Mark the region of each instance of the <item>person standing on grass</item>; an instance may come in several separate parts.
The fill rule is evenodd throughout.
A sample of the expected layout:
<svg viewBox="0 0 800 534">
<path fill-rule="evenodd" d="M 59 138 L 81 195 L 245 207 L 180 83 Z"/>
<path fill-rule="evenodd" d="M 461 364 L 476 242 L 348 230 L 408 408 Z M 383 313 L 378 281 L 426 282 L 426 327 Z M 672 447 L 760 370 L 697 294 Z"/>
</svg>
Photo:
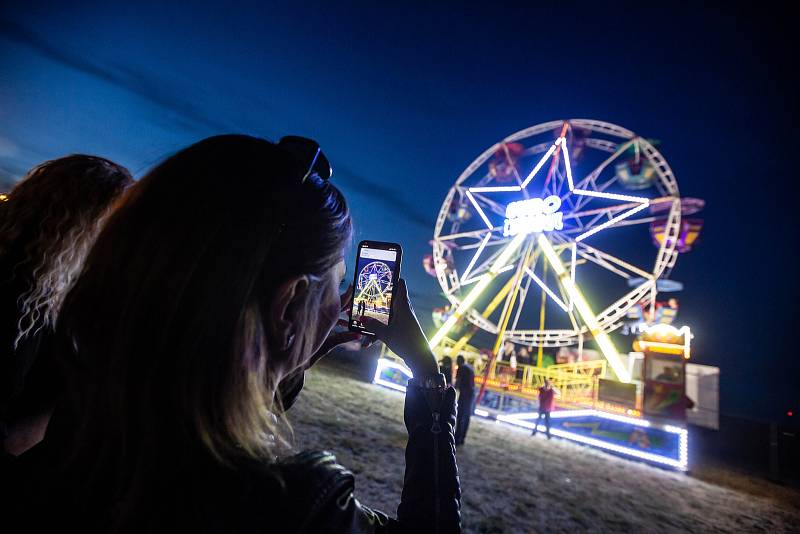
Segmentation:
<svg viewBox="0 0 800 534">
<path fill-rule="evenodd" d="M 532 435 L 536 435 L 538 424 L 542 417 L 545 419 L 546 433 L 548 439 L 551 439 L 550 426 L 550 414 L 554 407 L 555 396 L 560 394 L 559 390 L 551 384 L 550 379 L 545 379 L 543 386 L 539 388 L 539 412 L 533 428 Z"/>
<path fill-rule="evenodd" d="M 463 356 L 459 355 L 456 360 L 457 364 L 456 382 L 455 386 L 458 391 L 457 412 L 457 419 L 455 433 L 455 443 L 457 446 L 465 444 L 464 443 L 473 409 L 474 397 L 474 370 L 465 360 Z"/>
<path fill-rule="evenodd" d="M 446 382 L 448 386 L 452 384 L 453 379 L 452 374 L 452 359 L 448 356 L 444 356 L 440 362 L 439 367 L 440 373 L 442 373 L 445 377 Z"/>
</svg>

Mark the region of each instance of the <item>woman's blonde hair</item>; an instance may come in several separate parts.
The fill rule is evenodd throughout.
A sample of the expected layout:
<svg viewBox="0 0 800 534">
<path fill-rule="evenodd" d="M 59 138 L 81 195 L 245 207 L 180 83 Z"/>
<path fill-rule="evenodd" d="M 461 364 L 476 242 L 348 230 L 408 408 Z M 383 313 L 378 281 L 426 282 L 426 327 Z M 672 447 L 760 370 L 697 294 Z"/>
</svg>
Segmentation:
<svg viewBox="0 0 800 534">
<path fill-rule="evenodd" d="M 96 466 L 97 481 L 114 477 L 109 497 L 129 504 L 127 515 L 133 517 L 140 498 L 156 477 L 168 476 L 152 467 L 166 457 L 199 455 L 232 467 L 244 462 L 271 462 L 291 441 L 273 376 L 267 359 L 279 356 L 265 332 L 268 306 L 279 284 L 297 274 L 323 275 L 339 261 L 351 234 L 351 219 L 344 198 L 334 186 L 314 175 L 301 184 L 293 160 L 272 142 L 247 136 L 227 135 L 209 138 L 183 150 L 160 164 L 126 193 L 99 236 L 78 282 L 66 299 L 59 324 L 78 350 L 73 360 L 66 362 L 74 387 L 67 397 L 73 437 L 71 464 Z M 319 299 L 320 291 L 311 291 L 311 298 Z"/>
</svg>

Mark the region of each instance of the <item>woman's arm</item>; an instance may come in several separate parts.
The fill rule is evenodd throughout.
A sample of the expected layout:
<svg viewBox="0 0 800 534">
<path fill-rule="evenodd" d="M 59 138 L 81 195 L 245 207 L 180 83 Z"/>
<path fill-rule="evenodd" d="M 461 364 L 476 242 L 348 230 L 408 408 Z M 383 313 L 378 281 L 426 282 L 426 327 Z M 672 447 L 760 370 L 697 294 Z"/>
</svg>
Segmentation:
<svg viewBox="0 0 800 534">
<path fill-rule="evenodd" d="M 309 479 L 325 481 L 325 488 L 315 492 L 324 506 L 308 514 L 308 520 L 300 532 L 327 533 L 347 533 L 402 534 L 435 533 L 448 534 L 460 532 L 460 489 L 456 463 L 454 438 L 455 414 L 455 391 L 452 387 L 431 390 L 417 386 L 412 382 L 407 389 L 404 417 L 409 436 L 405 457 L 406 461 L 404 485 L 396 520 L 362 505 L 354 496 L 355 484 L 354 475 L 338 464 L 330 453 L 313 453 L 320 456 L 314 460 L 314 473 L 305 477 L 306 485 Z"/>
<path fill-rule="evenodd" d="M 403 358 L 415 377 L 409 381 L 405 399 L 404 419 L 409 435 L 405 456 L 406 466 L 403 491 L 395 522 L 385 524 L 386 532 L 416 532 L 451 533 L 460 531 L 460 491 L 455 454 L 454 431 L 456 415 L 454 388 L 445 386 L 444 376 L 439 371 L 437 362 L 420 327 L 409 300 L 405 281 L 400 279 L 394 300 L 392 324 L 388 326 L 367 317 L 366 326 L 396 354 Z M 350 496 L 355 506 L 361 506 Z"/>
<path fill-rule="evenodd" d="M 398 520 L 403 531 L 446 533 L 460 532 L 460 489 L 455 452 L 454 430 L 456 418 L 455 401 L 455 390 L 451 387 L 434 390 L 421 387 L 411 380 L 407 389 L 404 417 L 409 436 L 406 452 L 406 469 L 401 501 L 397 511 Z"/>
</svg>

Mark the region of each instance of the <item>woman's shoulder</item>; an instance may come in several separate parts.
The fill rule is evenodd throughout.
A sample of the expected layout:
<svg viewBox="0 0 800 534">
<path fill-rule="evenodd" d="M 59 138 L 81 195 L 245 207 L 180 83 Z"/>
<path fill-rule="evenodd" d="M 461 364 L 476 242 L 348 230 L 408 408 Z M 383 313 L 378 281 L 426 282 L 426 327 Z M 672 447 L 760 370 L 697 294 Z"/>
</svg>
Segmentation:
<svg viewBox="0 0 800 534">
<path fill-rule="evenodd" d="M 277 461 L 258 465 L 252 465 L 247 469 L 244 500 L 251 509 L 265 509 L 264 504 L 269 503 L 273 512 L 271 520 L 275 520 L 274 511 L 280 509 L 280 521 L 287 531 L 305 531 L 321 517 L 328 514 L 332 505 L 342 498 L 352 495 L 355 483 L 353 474 L 337 462 L 334 455 L 327 451 L 304 451 L 297 454 L 283 458 Z"/>
<path fill-rule="evenodd" d="M 276 482 L 281 492 L 295 501 L 299 500 L 309 505 L 325 500 L 330 495 L 354 486 L 354 476 L 350 471 L 338 463 L 334 455 L 328 451 L 320 451 L 308 450 L 281 459 L 276 462 L 262 465 L 250 471 L 263 485 L 267 489 L 274 490 Z"/>
</svg>

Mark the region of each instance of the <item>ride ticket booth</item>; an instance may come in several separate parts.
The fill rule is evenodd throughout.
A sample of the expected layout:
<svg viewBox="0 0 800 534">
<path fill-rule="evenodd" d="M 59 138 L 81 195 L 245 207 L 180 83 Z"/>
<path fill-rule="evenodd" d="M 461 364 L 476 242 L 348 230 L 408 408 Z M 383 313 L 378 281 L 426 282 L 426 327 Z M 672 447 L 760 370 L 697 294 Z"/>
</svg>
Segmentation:
<svg viewBox="0 0 800 534">
<path fill-rule="evenodd" d="M 684 423 L 686 419 L 686 410 L 692 407 L 693 403 L 686 395 L 686 363 L 690 356 L 691 333 L 688 327 L 676 328 L 670 325 L 658 324 L 646 330 L 634 343 L 634 349 L 644 354 L 644 360 L 642 382 L 642 410 L 645 416 Z"/>
</svg>

